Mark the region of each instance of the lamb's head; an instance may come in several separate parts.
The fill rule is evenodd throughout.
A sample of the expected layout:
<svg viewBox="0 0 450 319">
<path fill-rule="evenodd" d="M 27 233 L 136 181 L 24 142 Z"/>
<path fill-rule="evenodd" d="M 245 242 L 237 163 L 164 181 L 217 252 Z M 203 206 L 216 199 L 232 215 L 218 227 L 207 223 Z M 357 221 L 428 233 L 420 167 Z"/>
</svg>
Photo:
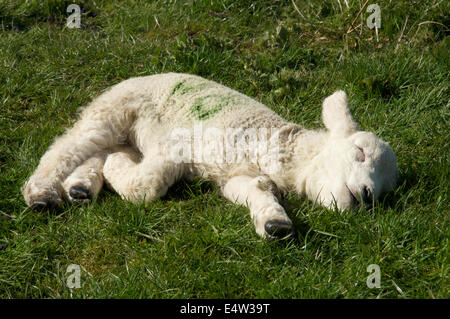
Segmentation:
<svg viewBox="0 0 450 319">
<path fill-rule="evenodd" d="M 325 145 L 317 156 L 313 159 L 308 171 L 307 181 L 305 184 L 307 196 L 312 200 L 316 200 L 331 208 L 335 205 L 340 209 L 350 208 L 357 205 L 369 205 L 378 199 L 381 194 L 392 190 L 396 183 L 397 175 L 397 163 L 395 155 L 390 145 L 370 132 L 360 131 L 349 110 L 346 94 L 342 91 L 338 91 L 324 100 L 322 114 L 324 124 L 328 131 Z"/>
</svg>

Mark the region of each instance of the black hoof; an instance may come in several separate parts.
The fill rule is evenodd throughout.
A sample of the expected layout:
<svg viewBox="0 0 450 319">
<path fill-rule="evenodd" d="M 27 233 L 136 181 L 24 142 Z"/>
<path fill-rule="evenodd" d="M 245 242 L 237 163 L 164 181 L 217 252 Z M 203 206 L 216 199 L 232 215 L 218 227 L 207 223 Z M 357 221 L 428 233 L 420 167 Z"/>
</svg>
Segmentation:
<svg viewBox="0 0 450 319">
<path fill-rule="evenodd" d="M 86 187 L 82 186 L 73 186 L 70 188 L 69 195 L 74 199 L 92 199 L 92 197 L 90 191 Z"/>
<path fill-rule="evenodd" d="M 290 222 L 278 220 L 270 220 L 265 223 L 265 230 L 267 234 L 273 237 L 283 238 L 293 234 L 294 232 L 293 224 Z"/>
<path fill-rule="evenodd" d="M 32 209 L 36 211 L 49 210 L 57 210 L 55 209 L 59 208 L 59 204 L 57 201 L 50 198 L 37 198 L 33 200 L 31 204 Z"/>
</svg>

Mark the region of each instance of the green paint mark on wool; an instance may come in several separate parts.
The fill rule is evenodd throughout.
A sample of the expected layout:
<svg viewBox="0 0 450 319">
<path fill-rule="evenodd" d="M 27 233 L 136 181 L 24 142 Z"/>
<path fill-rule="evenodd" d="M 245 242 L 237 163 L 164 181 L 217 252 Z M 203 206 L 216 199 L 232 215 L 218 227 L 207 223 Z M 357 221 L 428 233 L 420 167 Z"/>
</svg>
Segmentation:
<svg viewBox="0 0 450 319">
<path fill-rule="evenodd" d="M 174 87 L 171 93 L 171 95 L 173 95 L 177 93 L 184 85 L 184 84 L 183 80 L 182 82 L 178 82 Z"/>
<path fill-rule="evenodd" d="M 233 95 L 229 92 L 222 94 L 208 94 L 205 92 L 207 95 L 196 97 L 192 105 L 189 109 L 189 113 L 198 120 L 205 120 L 215 115 L 225 107 L 229 105 L 233 102 Z M 201 91 L 207 89 L 215 87 L 215 83 L 207 81 L 190 81 L 186 79 L 177 83 L 172 90 L 171 95 L 180 96 L 195 92 L 197 95 L 201 95 Z"/>
<path fill-rule="evenodd" d="M 203 89 L 213 87 L 214 83 L 205 82 L 207 81 L 189 83 L 187 80 L 184 80 L 179 82 L 173 87 L 171 95 L 183 95 L 189 93 L 197 92 Z"/>
<path fill-rule="evenodd" d="M 231 103 L 233 99 L 230 95 L 211 94 L 206 96 L 197 98 L 194 103 L 190 109 L 190 113 L 198 120 L 204 120 L 209 118 L 216 114 Z"/>
</svg>

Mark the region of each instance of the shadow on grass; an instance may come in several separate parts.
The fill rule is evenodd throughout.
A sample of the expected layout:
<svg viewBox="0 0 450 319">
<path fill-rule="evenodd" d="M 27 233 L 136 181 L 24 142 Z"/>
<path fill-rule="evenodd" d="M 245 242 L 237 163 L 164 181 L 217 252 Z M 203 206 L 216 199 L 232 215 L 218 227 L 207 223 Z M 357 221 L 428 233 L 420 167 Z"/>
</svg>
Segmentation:
<svg viewBox="0 0 450 319">
<path fill-rule="evenodd" d="M 298 212 L 301 211 L 309 211 L 313 208 L 307 199 L 296 196 L 288 196 L 279 202 L 285 208 L 286 212 L 294 224 L 295 235 L 283 240 L 275 239 L 274 242 L 278 242 L 281 245 L 289 245 L 293 244 L 298 247 L 302 245 L 305 237 L 312 229 L 311 225 Z M 218 195 L 218 190 L 213 183 L 201 179 L 197 179 L 193 181 L 181 180 L 170 187 L 166 195 L 161 198 L 161 202 L 181 202 L 196 199 L 201 199 L 209 195 Z M 368 214 L 376 214 L 385 212 L 391 209 L 396 210 L 400 210 L 406 194 L 420 182 L 420 177 L 412 170 L 407 170 L 399 176 L 398 185 L 395 191 L 384 195 L 379 199 L 378 205 L 368 209 L 360 208 Z M 117 194 L 105 187 L 100 193 L 96 201 L 100 205 L 107 202 L 113 198 L 120 198 Z M 73 204 L 65 203 L 62 211 L 65 211 L 76 208 Z"/>
<path fill-rule="evenodd" d="M 209 195 L 218 195 L 218 188 L 211 182 L 200 179 L 197 179 L 193 181 L 188 181 L 183 179 L 178 181 L 170 187 L 166 195 L 159 199 L 163 202 L 180 202 L 204 198 Z M 305 221 L 295 217 L 295 211 L 299 207 L 287 199 L 283 199 L 280 203 L 285 209 L 288 215 L 294 223 L 295 235 L 285 239 L 275 239 L 270 242 L 278 242 L 282 245 L 286 245 L 290 243 L 300 244 L 300 240 L 306 235 L 311 228 Z M 118 194 L 108 188 L 104 187 L 95 201 L 100 205 L 105 203 L 113 197 L 119 198 Z M 308 206 L 303 202 L 302 206 Z M 305 201 L 305 199 L 298 199 L 301 201 Z M 66 207 L 71 204 L 66 203 Z"/>
<path fill-rule="evenodd" d="M 397 182 L 397 186 L 393 192 L 386 193 L 379 199 L 380 205 L 383 211 L 388 208 L 395 210 L 399 210 L 405 200 L 405 196 L 416 187 L 420 183 L 421 179 L 419 175 L 413 170 L 408 170 L 401 173 L 399 177 Z"/>
<path fill-rule="evenodd" d="M 182 179 L 173 184 L 168 190 L 166 194 L 159 199 L 162 201 L 174 201 L 179 202 L 189 200 L 197 197 L 201 197 L 210 194 L 216 193 L 217 189 L 213 183 L 199 179 L 191 182 L 186 180 Z M 99 203 L 103 203 L 107 201 L 113 197 L 120 198 L 120 196 L 112 190 L 105 186 L 104 186 L 95 201 L 95 202 Z"/>
<path fill-rule="evenodd" d="M 198 179 L 192 181 L 188 181 L 183 179 L 178 181 L 170 187 L 167 193 L 160 200 L 178 201 L 176 202 L 188 200 L 198 197 L 201 197 L 212 194 L 217 192 L 217 187 L 215 187 L 213 183 L 204 180 Z"/>
</svg>

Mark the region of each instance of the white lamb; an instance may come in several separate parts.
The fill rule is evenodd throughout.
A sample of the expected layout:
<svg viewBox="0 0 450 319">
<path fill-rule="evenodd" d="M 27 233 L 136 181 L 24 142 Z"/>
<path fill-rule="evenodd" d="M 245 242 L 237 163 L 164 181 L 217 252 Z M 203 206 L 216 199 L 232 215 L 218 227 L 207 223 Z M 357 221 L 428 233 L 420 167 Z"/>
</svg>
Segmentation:
<svg viewBox="0 0 450 319">
<path fill-rule="evenodd" d="M 124 199 L 135 202 L 150 201 L 163 196 L 174 182 L 180 179 L 201 177 L 216 183 L 225 197 L 249 208 L 257 233 L 264 237 L 283 237 L 293 233 L 293 224 L 278 201 L 277 194 L 294 191 L 328 207 L 343 210 L 356 205 L 369 205 L 384 192 L 391 191 L 396 184 L 397 164 L 394 152 L 388 144 L 369 132 L 360 131 L 349 110 L 346 94 L 340 90 L 324 100 L 322 114 L 326 130 L 306 130 L 283 119 L 261 103 L 222 85 L 193 75 L 170 73 L 128 79 L 114 86 L 101 95 L 82 111 L 79 121 L 62 136 L 57 139 L 42 158 L 36 170 L 23 187 L 23 194 L 27 204 L 37 209 L 58 207 L 64 198 L 71 202 L 88 202 L 97 196 L 104 181 Z"/>
</svg>

